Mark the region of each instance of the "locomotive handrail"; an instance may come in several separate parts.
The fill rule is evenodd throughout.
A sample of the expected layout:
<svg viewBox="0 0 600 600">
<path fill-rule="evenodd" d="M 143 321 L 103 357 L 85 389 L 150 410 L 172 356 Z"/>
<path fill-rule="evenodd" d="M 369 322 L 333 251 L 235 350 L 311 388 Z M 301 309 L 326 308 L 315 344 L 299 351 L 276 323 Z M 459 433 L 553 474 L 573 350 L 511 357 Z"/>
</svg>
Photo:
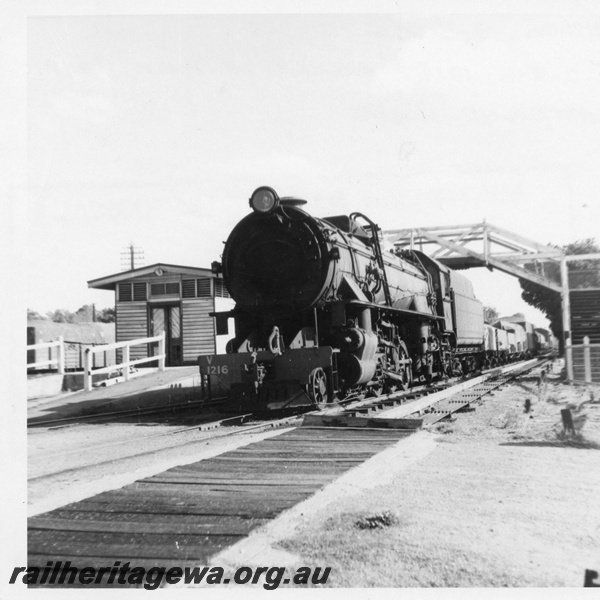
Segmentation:
<svg viewBox="0 0 600 600">
<path fill-rule="evenodd" d="M 160 371 L 165 371 L 165 365 L 166 356 L 165 347 L 165 332 L 163 331 L 160 335 L 152 337 L 143 338 L 88 348 L 85 350 L 84 363 L 84 391 L 91 391 L 92 387 L 92 375 L 102 374 L 122 369 L 124 381 L 128 381 L 130 377 L 129 367 L 135 365 L 158 360 Z M 122 362 L 99 369 L 92 370 L 92 357 L 94 353 L 123 348 Z M 130 347 L 136 345 L 153 343 L 158 341 L 158 354 L 138 359 L 130 360 Z"/>
<path fill-rule="evenodd" d="M 52 348 L 57 348 L 57 357 L 33 363 L 27 363 L 27 369 L 43 366 L 56 366 L 59 374 L 64 374 L 65 370 L 65 355 L 64 340 L 63 336 L 59 336 L 57 340 L 50 342 L 45 342 L 26 346 L 27 351 L 35 350 L 41 350 L 46 348 L 50 350 L 50 357 Z"/>
<path fill-rule="evenodd" d="M 371 237 L 376 260 L 381 272 L 381 279 L 383 283 L 385 297 L 387 306 L 392 306 L 391 295 L 385 266 L 378 233 L 380 229 L 373 221 L 360 212 L 355 212 L 350 215 L 350 219 L 354 220 L 359 217 L 365 220 L 370 226 Z"/>
</svg>

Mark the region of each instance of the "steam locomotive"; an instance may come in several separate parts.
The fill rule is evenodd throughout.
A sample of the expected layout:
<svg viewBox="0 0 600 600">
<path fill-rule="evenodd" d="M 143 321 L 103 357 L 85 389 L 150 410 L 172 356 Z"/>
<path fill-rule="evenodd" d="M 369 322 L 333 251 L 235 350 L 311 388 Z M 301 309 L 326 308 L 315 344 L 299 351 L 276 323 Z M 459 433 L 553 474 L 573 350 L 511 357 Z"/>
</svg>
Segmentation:
<svg viewBox="0 0 600 600">
<path fill-rule="evenodd" d="M 417 250 L 386 251 L 382 248 L 380 228 L 361 212 L 318 219 L 304 211 L 305 200 L 279 196 L 271 187 L 259 187 L 248 200 L 252 211 L 235 226 L 225 244 L 221 263 L 213 263 L 213 272 L 222 274 L 226 287 L 236 303 L 234 310 L 215 314 L 217 335 L 227 333 L 231 318 L 235 324 L 235 337 L 228 342 L 226 354 L 198 357 L 205 398 L 227 396 L 241 404 L 278 408 L 310 403 L 319 405 L 354 395 L 375 395 L 408 388 L 415 382 L 426 383 L 464 374 L 497 361 L 506 360 L 508 349 L 498 346 L 498 335 L 485 336 L 482 303 L 475 297 L 470 280 Z"/>
</svg>

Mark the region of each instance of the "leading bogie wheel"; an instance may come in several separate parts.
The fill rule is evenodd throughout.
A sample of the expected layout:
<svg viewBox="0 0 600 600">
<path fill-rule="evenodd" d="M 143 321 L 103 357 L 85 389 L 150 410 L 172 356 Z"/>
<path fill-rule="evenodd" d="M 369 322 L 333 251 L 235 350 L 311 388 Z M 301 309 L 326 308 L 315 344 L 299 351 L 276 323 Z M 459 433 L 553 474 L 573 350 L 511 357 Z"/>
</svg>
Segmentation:
<svg viewBox="0 0 600 600">
<path fill-rule="evenodd" d="M 412 385 L 412 365 L 409 359 L 409 355 L 405 347 L 400 348 L 400 353 L 399 357 L 401 361 L 404 361 L 402 372 L 403 380 L 400 386 L 402 390 L 408 390 Z"/>
<path fill-rule="evenodd" d="M 323 368 L 317 367 L 309 374 L 308 393 L 311 400 L 314 404 L 323 404 L 329 402 L 328 393 L 327 376 Z"/>
</svg>

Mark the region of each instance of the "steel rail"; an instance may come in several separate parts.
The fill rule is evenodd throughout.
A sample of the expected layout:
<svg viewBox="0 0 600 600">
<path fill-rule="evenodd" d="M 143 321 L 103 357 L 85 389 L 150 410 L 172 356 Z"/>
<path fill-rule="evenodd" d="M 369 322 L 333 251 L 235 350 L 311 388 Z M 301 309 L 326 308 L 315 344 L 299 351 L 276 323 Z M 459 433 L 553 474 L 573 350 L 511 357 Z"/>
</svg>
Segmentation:
<svg viewBox="0 0 600 600">
<path fill-rule="evenodd" d="M 101 413 L 91 413 L 33 422 L 28 423 L 28 428 L 49 427 L 64 425 L 71 423 L 103 421 L 106 420 L 111 421 L 129 417 L 140 417 L 154 414 L 167 413 L 171 411 L 179 411 L 184 412 L 189 409 L 198 408 L 207 408 L 220 405 L 224 403 L 225 399 L 216 399 L 210 402 L 202 401 L 196 401 L 143 408 L 138 407 L 119 411 L 112 411 Z"/>
</svg>

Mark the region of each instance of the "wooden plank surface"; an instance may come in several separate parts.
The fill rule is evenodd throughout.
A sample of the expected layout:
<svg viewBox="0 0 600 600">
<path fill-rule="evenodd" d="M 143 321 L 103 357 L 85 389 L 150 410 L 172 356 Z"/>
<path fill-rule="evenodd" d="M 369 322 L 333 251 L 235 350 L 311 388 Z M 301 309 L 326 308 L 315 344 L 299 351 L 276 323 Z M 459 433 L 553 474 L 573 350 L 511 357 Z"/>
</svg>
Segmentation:
<svg viewBox="0 0 600 600">
<path fill-rule="evenodd" d="M 136 566 L 167 566 L 171 560 L 174 566 L 184 566 L 187 561 L 198 564 L 317 491 L 353 467 L 410 434 L 405 430 L 348 428 L 334 429 L 306 426 L 191 465 L 179 466 L 116 490 L 109 491 L 29 519 L 29 565 L 44 564 L 48 560 L 76 560 L 84 566 L 111 566 L 113 560 L 129 560 Z"/>
<path fill-rule="evenodd" d="M 64 527 L 68 527 L 70 522 L 95 521 L 107 522 L 107 528 L 111 528 L 111 523 L 144 523 L 173 524 L 175 530 L 179 525 L 186 524 L 228 525 L 233 528 L 238 527 L 242 528 L 246 526 L 251 529 L 268 522 L 268 518 L 238 516 L 234 515 L 181 514 L 174 513 L 154 514 L 150 522 L 147 513 L 139 512 L 125 512 L 83 511 L 58 509 L 50 513 L 29 519 L 35 525 L 37 519 L 52 518 L 65 525 L 59 525 L 55 528 L 59 530 Z"/>
<path fill-rule="evenodd" d="M 347 414 L 340 414 L 336 415 L 306 415 L 301 426 L 324 426 L 340 428 L 347 427 L 362 427 L 372 429 L 394 429 L 407 430 L 419 429 L 422 424 L 422 419 L 390 418 L 380 417 L 376 418 L 361 417 L 357 417 Z"/>
<path fill-rule="evenodd" d="M 245 535 L 260 524 L 267 523 L 266 519 L 258 520 L 239 520 L 233 523 L 226 520 L 220 522 L 198 523 L 173 522 L 169 523 L 150 523 L 146 520 L 136 521 L 129 520 L 105 521 L 82 519 L 60 519 L 32 518 L 28 524 L 29 530 L 51 530 L 65 532 L 88 532 L 152 534 L 193 535 Z"/>
</svg>

